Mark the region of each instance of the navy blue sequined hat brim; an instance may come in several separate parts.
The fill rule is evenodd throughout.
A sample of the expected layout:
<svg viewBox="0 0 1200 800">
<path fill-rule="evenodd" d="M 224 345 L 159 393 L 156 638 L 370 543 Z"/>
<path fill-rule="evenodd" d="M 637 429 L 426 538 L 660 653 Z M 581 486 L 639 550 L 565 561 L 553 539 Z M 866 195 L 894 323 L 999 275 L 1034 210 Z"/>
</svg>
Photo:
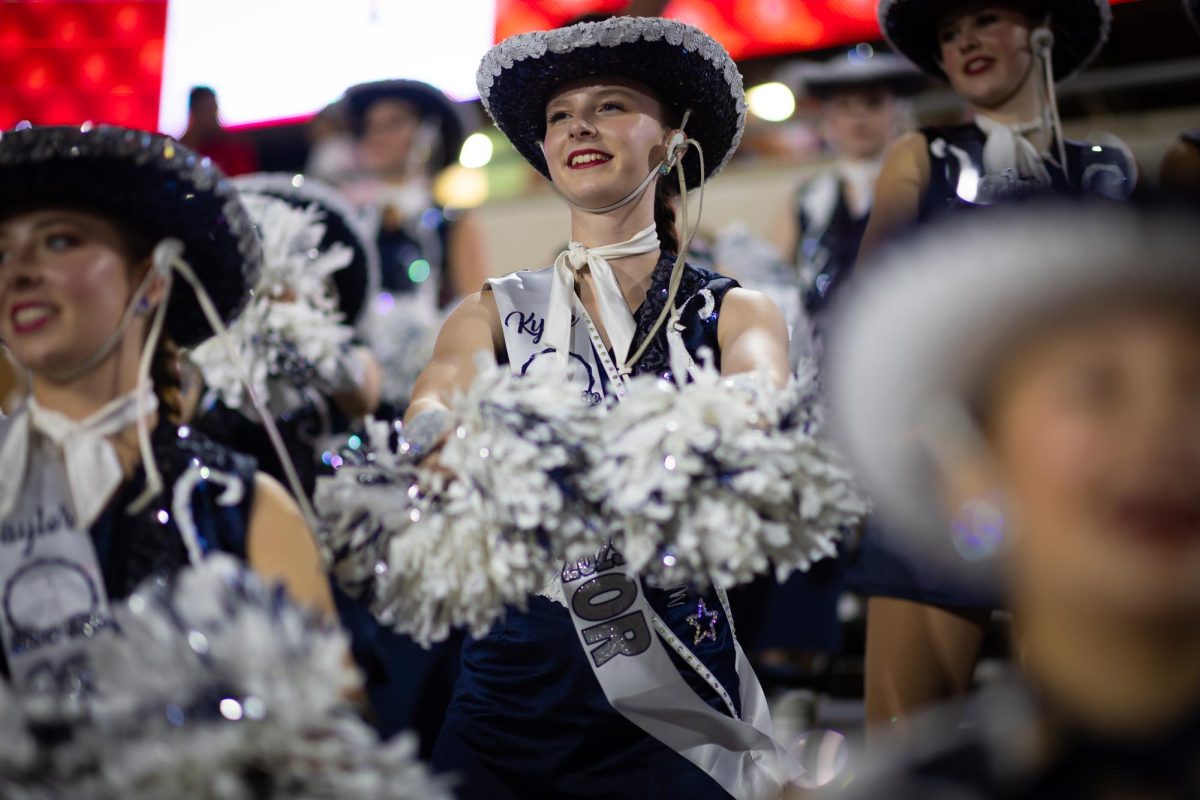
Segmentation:
<svg viewBox="0 0 1200 800">
<path fill-rule="evenodd" d="M 338 305 L 347 324 L 355 324 L 365 308 L 368 300 L 380 291 L 380 267 L 378 250 L 374 239 L 358 219 L 350 202 L 327 183 L 307 176 L 284 173 L 255 173 L 234 178 L 233 183 L 240 192 L 261 194 L 283 200 L 295 207 L 306 207 L 314 203 L 321 211 L 325 232 L 319 245 L 323 251 L 336 242 L 351 248 L 353 259 L 347 266 L 333 273 L 333 279 L 338 295 Z"/>
<path fill-rule="evenodd" d="M 728 161 L 740 141 L 746 119 L 742 77 L 724 48 L 700 30 L 682 23 L 656 18 L 617 17 L 599 22 L 581 23 L 563 29 L 515 35 L 493 48 L 484 58 L 476 76 L 482 102 L 499 128 L 522 155 L 544 177 L 550 176 L 541 146 L 545 128 L 545 107 L 554 91 L 565 83 L 583 78 L 615 76 L 643 83 L 679 114 L 691 110 L 685 133 L 699 142 L 704 150 L 709 176 L 716 174 Z M 692 154 L 683 160 L 687 185 L 693 189 L 702 182 L 699 160 Z"/>
<path fill-rule="evenodd" d="M 1054 36 L 1053 65 L 1056 82 L 1064 81 L 1083 69 L 1098 55 L 1109 35 L 1112 13 L 1107 0 L 1006 0 L 1026 11 L 1035 21 L 1047 17 Z M 945 80 L 946 76 L 940 64 L 940 46 L 937 39 L 937 29 L 940 18 L 949 10 L 965 4 L 967 0 L 879 0 L 878 21 L 885 38 L 892 49 L 906 57 L 927 74 Z"/>
<path fill-rule="evenodd" d="M 84 130 L 72 127 L 37 127 L 0 133 L 0 215 L 6 216 L 55 206 L 88 209 L 128 225 L 154 243 L 174 237 L 184 245 L 183 256 L 208 292 L 224 322 L 233 320 L 249 300 L 250 289 L 257 284 L 261 265 L 261 249 L 256 232 L 231 183 L 212 162 L 167 137 L 113 126 L 99 126 Z M 168 306 L 165 326 L 172 340 L 181 347 L 193 346 L 214 334 L 187 282 L 176 279 Z"/>
<path fill-rule="evenodd" d="M 469 126 L 464 118 L 464 111 L 446 95 L 434 86 L 420 81 L 403 79 L 393 79 L 359 84 L 346 90 L 343 100 L 349 125 L 356 136 L 361 136 L 367 111 L 375 102 L 385 99 L 398 99 L 412 104 L 422 116 L 436 115 L 440 119 L 441 139 L 441 152 L 437 167 L 441 169 L 456 163 Z"/>
</svg>

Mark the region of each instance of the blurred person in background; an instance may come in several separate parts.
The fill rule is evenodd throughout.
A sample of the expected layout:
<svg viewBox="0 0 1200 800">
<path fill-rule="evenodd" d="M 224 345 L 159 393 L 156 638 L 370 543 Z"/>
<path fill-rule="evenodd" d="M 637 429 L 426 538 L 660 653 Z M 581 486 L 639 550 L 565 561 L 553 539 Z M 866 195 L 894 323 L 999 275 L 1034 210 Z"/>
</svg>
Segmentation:
<svg viewBox="0 0 1200 800">
<path fill-rule="evenodd" d="M 881 268 L 864 275 L 834 329 L 828 368 L 831 397 L 847 452 L 897 545 L 920 559 L 971 575 L 982 562 L 1003 575 L 1012 613 L 1019 672 L 972 697 L 961 721 L 957 709 L 913 724 L 895 757 L 874 757 L 846 795 L 858 798 L 1194 798 L 1200 795 L 1200 389 L 1200 242 L 1194 210 L 1035 206 L 1004 210 L 938 228 L 893 251 Z"/>
<path fill-rule="evenodd" d="M 1123 148 L 1085 144 L 1062 139 L 1053 84 L 1082 70 L 1103 47 L 1112 20 L 1107 0 L 1016 0 L 1012 2 L 980 2 L 976 0 L 882 0 L 878 12 L 881 27 L 890 45 L 932 77 L 946 80 L 974 115 L 973 122 L 955 126 L 923 129 L 898 139 L 885 156 L 859 258 L 867 261 L 890 239 L 941 215 L 1046 194 L 1097 196 L 1124 200 L 1136 180 L 1136 169 Z M 968 578 L 889 551 L 871 522 L 847 574 L 847 587 L 867 597 L 866 706 L 868 722 L 893 722 L 915 708 L 967 692 L 994 610 L 1005 606 L 1001 590 L 985 571 Z"/>
<path fill-rule="evenodd" d="M 313 178 L 285 173 L 254 173 L 234 178 L 233 184 L 261 236 L 264 253 L 263 275 L 247 310 L 230 329 L 230 337 L 247 362 L 255 362 L 256 388 L 270 408 L 306 494 L 311 500 L 317 474 L 330 472 L 330 461 L 358 421 L 375 410 L 379 402 L 380 368 L 371 352 L 356 341 L 353 327 L 379 287 L 378 258 L 371 235 L 359 221 L 348 200 L 327 184 Z M 199 367 L 207 385 L 192 423 L 195 429 L 255 457 L 264 471 L 285 482 L 284 468 L 219 341 L 211 341 L 189 351 L 190 362 Z"/>
<path fill-rule="evenodd" d="M 207 86 L 196 86 L 190 90 L 188 102 L 189 115 L 187 130 L 178 138 L 180 142 L 199 153 L 212 159 L 229 177 L 258 170 L 258 157 L 254 147 L 246 138 L 227 132 L 220 121 L 218 101 L 214 90 Z"/>
<path fill-rule="evenodd" d="M 360 173 L 357 142 L 347 127 L 344 111 L 339 103 L 331 103 L 318 112 L 309 123 L 306 131 L 309 143 L 309 152 L 303 173 L 335 186 L 343 186 L 356 179 Z"/>
<path fill-rule="evenodd" d="M 1136 184 L 1136 168 L 1126 148 L 1071 141 L 1063 138 L 1054 87 L 1082 70 L 1096 57 L 1107 39 L 1112 15 L 1108 3 L 1103 0 L 882 0 L 877 10 L 881 28 L 891 47 L 933 78 L 943 80 L 965 102 L 974 119 L 963 125 L 925 128 L 900 138 L 887 152 L 876 190 L 876 202 L 861 246 L 866 257 L 894 235 L 949 210 L 1004 201 L 1041 193 L 1096 194 L 1116 199 L 1127 199 Z"/>
<path fill-rule="evenodd" d="M 436 87 L 414 80 L 386 80 L 350 87 L 341 102 L 357 141 L 361 179 L 341 187 L 363 211 L 375 236 L 380 258 L 382 290 L 360 322 L 359 330 L 383 367 L 381 417 L 403 415 L 417 377 L 431 356 L 437 330 L 459 298 L 475 293 L 490 274 L 480 222 L 474 212 L 444 208 L 433 197 L 433 179 L 444 169 L 456 163 L 467 131 L 462 109 Z"/>
<path fill-rule="evenodd" d="M 799 272 L 807 312 L 813 317 L 825 309 L 833 293 L 851 274 L 872 205 L 875 187 L 885 151 L 906 126 L 902 98 L 920 89 L 926 82 L 925 76 L 894 55 L 879 52 L 865 58 L 856 51 L 838 55 L 824 64 L 804 65 L 798 90 L 819 102 L 819 129 L 836 162 L 805 180 L 795 191 L 788 206 L 774 224 L 773 242 Z"/>
<path fill-rule="evenodd" d="M 423 284 L 432 287 L 440 308 L 477 290 L 490 275 L 480 224 L 473 213 L 440 207 L 432 194 L 432 180 L 443 169 L 456 163 L 467 132 L 462 110 L 439 89 L 415 80 L 389 80 L 357 85 L 348 89 L 342 102 L 358 144 L 360 164 L 366 176 L 364 181 L 345 188 L 353 200 L 369 211 L 377 227 L 383 289 L 397 294 L 417 291 Z"/>
<path fill-rule="evenodd" d="M 379 367 L 371 353 L 356 342 L 353 327 L 379 291 L 379 267 L 374 238 L 346 198 L 330 186 L 312 177 L 280 173 L 257 173 L 232 180 L 263 238 L 265 272 L 251 306 L 231 331 L 240 350 L 264 364 L 262 392 L 298 474 L 303 489 L 311 499 L 318 474 L 333 474 L 345 449 L 353 449 L 363 416 L 375 412 L 379 397 Z M 387 738 L 406 728 L 415 728 L 427 755 L 442 722 L 459 655 L 455 641 L 426 650 L 378 623 L 366 607 L 334 586 L 333 596 L 343 625 L 351 635 L 352 653 L 362 673 L 375 727 Z M 283 467 L 256 412 L 229 371 L 223 349 L 210 342 L 191 353 L 209 384 L 192 427 L 255 457 L 266 471 L 281 475 Z"/>
</svg>

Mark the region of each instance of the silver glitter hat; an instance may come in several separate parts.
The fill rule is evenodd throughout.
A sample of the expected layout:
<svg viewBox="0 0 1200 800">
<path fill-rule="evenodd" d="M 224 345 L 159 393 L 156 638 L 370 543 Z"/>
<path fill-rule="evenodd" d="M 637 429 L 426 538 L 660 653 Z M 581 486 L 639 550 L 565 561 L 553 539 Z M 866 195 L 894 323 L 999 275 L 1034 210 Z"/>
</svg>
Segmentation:
<svg viewBox="0 0 1200 800">
<path fill-rule="evenodd" d="M 636 17 L 616 17 L 598 22 L 586 22 L 559 29 L 514 35 L 492 48 L 482 59 L 476 77 L 481 101 L 497 125 L 527 161 L 544 176 L 550 177 L 540 144 L 545 132 L 545 106 L 554 90 L 566 82 L 589 77 L 616 76 L 640 82 L 656 92 L 662 102 L 680 112 L 691 110 L 685 133 L 700 143 L 711 165 L 706 176 L 702 176 L 698 159 L 686 159 L 684 169 L 689 189 L 718 172 L 730 159 L 742 136 L 746 112 L 742 77 L 729 54 L 717 41 L 693 26 L 667 19 Z"/>
<path fill-rule="evenodd" d="M 1108 0 L 1010 0 L 1036 21 L 1046 19 L 1054 37 L 1052 56 L 1054 74 L 1057 81 L 1063 81 L 1085 68 L 1099 53 L 1109 35 L 1112 15 Z M 928 75 L 945 80 L 946 76 L 940 64 L 940 48 L 937 37 L 938 22 L 944 14 L 966 4 L 967 0 L 880 0 L 877 12 L 879 25 L 886 40 L 893 50 L 903 55 Z"/>
<path fill-rule="evenodd" d="M 328 183 L 305 175 L 288 173 L 254 173 L 233 178 L 232 182 L 240 193 L 264 195 L 283 200 L 296 207 L 318 206 L 323 215 L 321 221 L 325 227 L 325 233 L 319 246 L 323 250 L 335 243 L 342 243 L 351 249 L 354 258 L 348 266 L 333 273 L 333 278 L 338 294 L 338 305 L 349 325 L 356 322 L 367 304 L 380 290 L 380 258 L 376 241 L 347 198 Z"/>
<path fill-rule="evenodd" d="M 0 217 L 51 206 L 82 208 L 120 220 L 155 243 L 169 237 L 182 241 L 184 256 L 212 299 L 221 318 L 227 322 L 235 318 L 249 299 L 251 288 L 257 284 L 262 258 L 258 236 L 233 184 L 213 162 L 168 137 L 137 130 L 104 125 L 92 127 L 34 127 L 0 133 Z M 182 280 L 175 285 L 167 308 L 166 329 L 175 343 L 186 348 L 213 335 L 193 290 Z"/>
</svg>

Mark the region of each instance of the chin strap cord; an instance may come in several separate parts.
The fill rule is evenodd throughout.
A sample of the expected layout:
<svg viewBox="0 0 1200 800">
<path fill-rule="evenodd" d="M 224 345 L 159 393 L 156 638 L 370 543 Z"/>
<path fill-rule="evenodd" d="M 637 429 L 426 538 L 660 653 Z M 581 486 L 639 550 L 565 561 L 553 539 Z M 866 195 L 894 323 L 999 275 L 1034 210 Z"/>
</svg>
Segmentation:
<svg viewBox="0 0 1200 800">
<path fill-rule="evenodd" d="M 248 379 L 248 372 L 232 343 L 219 313 L 203 285 L 183 256 L 183 245 L 178 239 L 170 238 L 160 242 L 154 249 L 152 274 L 160 274 L 165 282 L 163 297 L 158 306 L 140 359 L 138 374 L 139 404 L 145 403 L 142 389 L 150 384 L 150 369 L 164 325 L 166 311 L 175 273 L 181 276 L 193 290 L 203 314 L 222 344 L 260 418 L 283 468 L 288 485 L 309 527 L 310 535 L 316 534 L 317 517 L 299 479 L 295 467 L 269 410 Z M 151 447 L 149 426 L 144 416 L 138 416 L 138 439 L 146 477 L 146 489 L 127 508 L 131 514 L 141 510 L 163 490 L 162 479 Z"/>
<path fill-rule="evenodd" d="M 1060 161 L 1060 166 L 1068 180 L 1066 149 L 1057 99 L 1053 60 L 1054 34 L 1047 25 L 1041 25 L 1031 33 L 1030 43 L 1043 68 L 1043 89 L 1045 102 L 1048 110 Z"/>
<path fill-rule="evenodd" d="M 706 174 L 703 150 L 698 141 L 687 137 L 671 147 L 671 151 L 663 165 L 668 171 L 673 165 L 677 173 L 680 193 L 680 251 L 677 255 L 670 278 L 667 301 L 654 324 L 633 355 L 626 362 L 623 373 L 627 377 L 668 319 L 676 314 L 675 303 L 683 275 L 687 254 L 700 223 L 703 211 L 704 185 Z M 682 163 L 689 147 L 696 149 L 700 163 L 699 199 L 695 225 L 689 225 L 688 194 L 685 174 Z M 690 111 L 684 117 L 685 124 Z"/>
</svg>

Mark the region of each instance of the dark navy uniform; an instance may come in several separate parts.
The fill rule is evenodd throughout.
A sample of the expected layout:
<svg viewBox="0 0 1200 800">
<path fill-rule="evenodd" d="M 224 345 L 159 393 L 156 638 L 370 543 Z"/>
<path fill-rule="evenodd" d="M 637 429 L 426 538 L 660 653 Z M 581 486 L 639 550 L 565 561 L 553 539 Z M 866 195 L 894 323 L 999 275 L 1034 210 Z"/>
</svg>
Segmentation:
<svg viewBox="0 0 1200 800">
<path fill-rule="evenodd" d="M 464 800 L 506 800 L 518 798 L 635 798 L 648 800 L 728 798 L 727 793 L 702 770 L 634 725 L 611 706 L 593 672 L 565 605 L 536 595 L 525 612 L 514 609 L 481 640 L 468 640 L 463 646 L 462 669 L 446 722 L 434 750 L 434 768 L 459 774 L 463 779 L 456 792 Z M 701 593 L 690 587 L 645 588 L 648 601 L 656 613 L 718 679 L 734 699 L 738 694 L 733 631 L 721 610 L 713 638 L 694 643 L 693 628 L 687 621 L 703 600 L 706 609 L 723 609 L 714 589 Z M 683 342 L 695 359 L 705 347 L 719 360 L 717 332 L 722 300 L 735 281 L 688 264 L 675 302 L 682 308 Z M 664 255 L 653 273 L 646 300 L 635 313 L 634 351 L 644 339 L 667 301 L 673 257 Z M 660 329 L 633 372 L 671 378 L 670 356 L 665 330 Z M 728 714 L 718 694 L 668 646 L 667 650 L 686 683 L 713 708 Z M 601 369 L 597 382 L 607 391 L 609 382 Z"/>
</svg>

